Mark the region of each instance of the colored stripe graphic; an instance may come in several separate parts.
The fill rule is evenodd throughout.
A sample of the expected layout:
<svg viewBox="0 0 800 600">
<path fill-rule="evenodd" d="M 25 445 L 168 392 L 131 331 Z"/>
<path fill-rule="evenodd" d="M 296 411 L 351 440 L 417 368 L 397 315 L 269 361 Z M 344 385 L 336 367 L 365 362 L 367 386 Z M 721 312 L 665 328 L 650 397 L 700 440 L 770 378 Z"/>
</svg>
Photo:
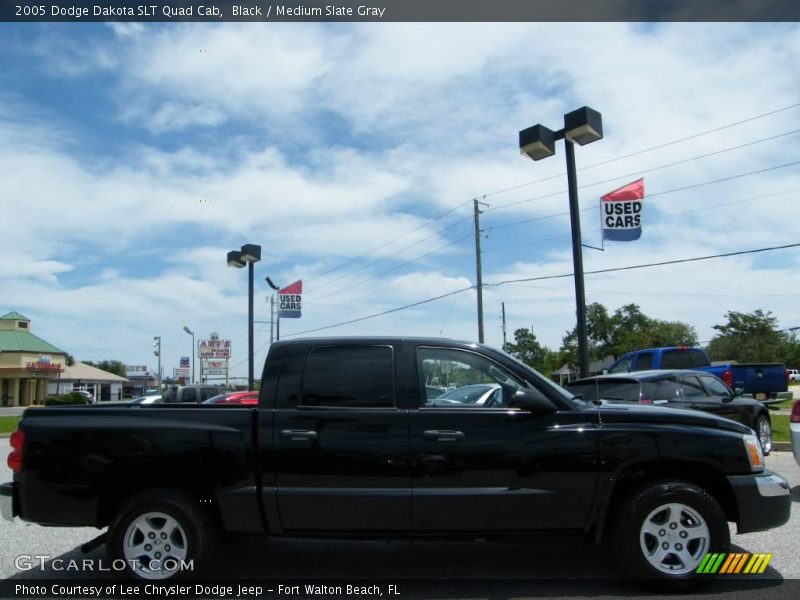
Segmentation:
<svg viewBox="0 0 800 600">
<path fill-rule="evenodd" d="M 749 553 L 733 553 L 728 555 L 728 558 L 719 573 L 730 574 L 740 572 L 746 559 L 750 556 Z"/>
<path fill-rule="evenodd" d="M 753 554 L 751 559 L 745 568 L 744 573 L 759 574 L 765 571 L 773 555 L 774 554 Z"/>
<path fill-rule="evenodd" d="M 695 572 L 705 574 L 738 574 L 742 573 L 749 574 L 760 574 L 764 573 L 773 556 L 773 553 L 765 554 L 733 553 L 707 553 Z"/>
</svg>

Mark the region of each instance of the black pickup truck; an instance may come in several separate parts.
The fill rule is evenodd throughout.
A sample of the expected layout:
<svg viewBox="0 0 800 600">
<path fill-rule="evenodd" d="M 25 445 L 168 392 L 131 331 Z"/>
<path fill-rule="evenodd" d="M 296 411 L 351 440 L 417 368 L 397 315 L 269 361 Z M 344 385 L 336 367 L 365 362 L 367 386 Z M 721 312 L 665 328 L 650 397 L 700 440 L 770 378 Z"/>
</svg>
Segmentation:
<svg viewBox="0 0 800 600">
<path fill-rule="evenodd" d="M 738 423 L 695 411 L 619 405 L 599 406 L 576 398 L 507 354 L 479 344 L 438 339 L 330 338 L 274 343 L 265 362 L 259 407 L 212 405 L 125 405 L 28 409 L 11 441 L 13 450 L 8 459 L 15 481 L 0 486 L 0 506 L 5 517 L 54 526 L 109 526 L 105 539 L 109 562 L 129 577 L 162 580 L 202 571 L 217 533 L 257 533 L 272 536 L 470 539 L 531 535 L 542 531 L 583 532 L 608 543 L 631 576 L 671 588 L 687 588 L 710 576 L 695 573 L 707 553 L 728 551 L 730 520 L 741 534 L 781 526 L 789 520 L 790 490 L 786 480 L 765 469 L 761 448 L 752 430 Z"/>
</svg>

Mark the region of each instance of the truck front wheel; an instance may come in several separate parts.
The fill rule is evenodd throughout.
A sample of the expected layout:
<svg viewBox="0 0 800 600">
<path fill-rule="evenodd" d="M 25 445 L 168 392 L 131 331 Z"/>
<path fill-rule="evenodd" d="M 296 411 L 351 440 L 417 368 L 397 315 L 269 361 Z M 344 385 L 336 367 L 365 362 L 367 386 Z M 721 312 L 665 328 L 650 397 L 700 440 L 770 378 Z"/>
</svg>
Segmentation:
<svg viewBox="0 0 800 600">
<path fill-rule="evenodd" d="M 612 533 L 615 553 L 621 564 L 632 576 L 658 589 L 673 591 L 694 588 L 711 579 L 710 575 L 698 574 L 697 570 L 707 553 L 723 553 L 728 551 L 730 536 L 725 514 L 714 498 L 704 490 L 688 482 L 660 480 L 646 483 L 635 488 L 626 497 L 619 508 Z"/>
<path fill-rule="evenodd" d="M 106 542 L 109 562 L 116 573 L 128 577 L 146 580 L 171 580 L 200 569 L 211 545 L 210 538 L 213 528 L 205 514 L 191 497 L 175 491 L 161 489 L 144 492 L 134 497 L 119 510 L 110 526 Z"/>
</svg>

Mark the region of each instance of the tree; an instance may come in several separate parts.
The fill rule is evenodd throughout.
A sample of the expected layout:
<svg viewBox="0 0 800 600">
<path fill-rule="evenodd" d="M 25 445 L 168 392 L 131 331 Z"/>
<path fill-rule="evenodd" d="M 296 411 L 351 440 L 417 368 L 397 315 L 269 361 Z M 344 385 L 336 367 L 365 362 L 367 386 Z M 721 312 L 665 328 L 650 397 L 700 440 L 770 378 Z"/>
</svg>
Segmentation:
<svg viewBox="0 0 800 600">
<path fill-rule="evenodd" d="M 771 311 L 764 312 L 761 308 L 749 313 L 734 311 L 728 311 L 725 315 L 727 322 L 721 325 L 715 325 L 712 327 L 720 333 L 710 341 L 707 351 L 713 360 L 735 360 L 739 362 L 779 362 L 784 360 L 784 353 L 787 348 L 788 336 L 777 330 L 777 319 L 771 315 Z"/>
<path fill-rule="evenodd" d="M 552 350 L 546 347 L 541 345 L 533 332 L 524 328 L 520 328 L 514 331 L 514 343 L 507 343 L 507 352 L 546 376 L 550 377 L 552 372 L 556 370 L 562 366 L 565 360 L 564 356 L 561 352 Z"/>
<path fill-rule="evenodd" d="M 507 343 L 507 352 L 532 367 L 542 359 L 543 355 L 543 348 L 532 331 L 524 328 L 519 328 L 514 331 L 514 343 Z"/>
<path fill-rule="evenodd" d="M 80 361 L 85 364 L 122 377 L 126 377 L 127 369 L 124 363 L 118 360 L 110 359 L 112 360 L 103 360 L 98 362 L 88 361 Z"/>
<path fill-rule="evenodd" d="M 644 314 L 638 305 L 631 303 L 616 309 L 611 316 L 602 304 L 593 303 L 587 306 L 587 348 L 590 363 L 610 355 L 616 358 L 623 354 L 632 350 L 652 347 L 681 345 L 694 346 L 699 342 L 693 326 L 677 321 L 664 321 L 651 318 Z M 567 358 L 567 362 L 573 367 L 577 366 L 577 327 L 564 336 L 561 350 Z"/>
</svg>

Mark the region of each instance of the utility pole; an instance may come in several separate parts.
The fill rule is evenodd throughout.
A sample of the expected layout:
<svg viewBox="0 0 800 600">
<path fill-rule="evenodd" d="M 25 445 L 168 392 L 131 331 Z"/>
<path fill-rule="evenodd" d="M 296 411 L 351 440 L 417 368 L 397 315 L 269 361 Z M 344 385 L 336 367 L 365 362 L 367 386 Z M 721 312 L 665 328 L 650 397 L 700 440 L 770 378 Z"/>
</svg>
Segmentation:
<svg viewBox="0 0 800 600">
<path fill-rule="evenodd" d="M 477 303 L 478 313 L 478 326 L 479 342 L 484 344 L 484 328 L 483 309 L 482 286 L 481 246 L 480 243 L 481 232 L 480 227 L 480 216 L 481 213 L 479 205 L 489 206 L 487 204 L 481 203 L 476 199 L 474 199 L 474 214 L 475 234 L 476 256 Z"/>
<path fill-rule="evenodd" d="M 505 302 L 501 303 L 502 309 L 502 325 L 503 345 L 502 347 L 503 351 L 507 351 L 507 328 L 506 323 Z"/>
</svg>

